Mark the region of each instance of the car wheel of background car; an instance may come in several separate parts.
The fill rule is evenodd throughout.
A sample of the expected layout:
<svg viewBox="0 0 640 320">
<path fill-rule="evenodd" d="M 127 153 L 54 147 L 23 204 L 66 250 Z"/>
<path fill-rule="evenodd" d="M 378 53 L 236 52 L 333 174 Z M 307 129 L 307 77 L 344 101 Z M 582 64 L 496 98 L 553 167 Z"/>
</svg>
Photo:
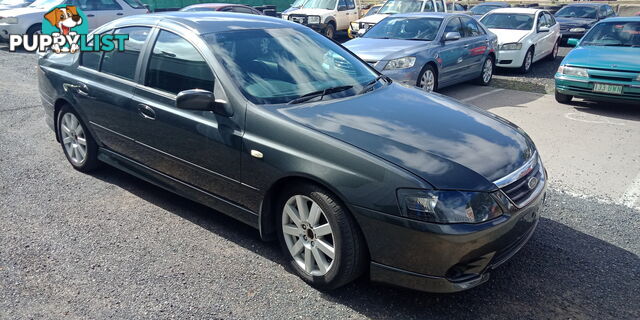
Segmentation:
<svg viewBox="0 0 640 320">
<path fill-rule="evenodd" d="M 494 61 L 492 57 L 488 56 L 485 61 L 482 68 L 480 76 L 476 79 L 476 83 L 480 85 L 487 86 L 491 82 L 494 68 Z"/>
<path fill-rule="evenodd" d="M 334 24 L 328 23 L 324 30 L 324 36 L 330 39 L 333 39 L 335 32 L 335 27 L 332 25 Z"/>
<path fill-rule="evenodd" d="M 529 48 L 523 60 L 522 66 L 519 69 L 520 72 L 524 74 L 529 72 L 531 68 L 531 66 L 533 62 L 533 56 L 534 50 L 533 48 Z"/>
<path fill-rule="evenodd" d="M 550 61 L 554 61 L 557 57 L 559 46 L 560 40 L 558 40 L 554 45 L 554 47 L 552 51 L 547 57 L 548 60 Z"/>
<path fill-rule="evenodd" d="M 42 30 L 41 32 L 42 27 L 41 24 L 35 24 L 28 29 L 26 34 L 30 37 L 36 34 L 41 34 Z"/>
<path fill-rule="evenodd" d="M 437 82 L 436 71 L 432 65 L 428 64 L 425 67 L 419 77 L 419 81 L 418 86 L 427 92 L 432 92 L 437 90 Z"/>
<path fill-rule="evenodd" d="M 278 232 L 281 246 L 295 272 L 304 280 L 313 286 L 324 289 L 333 289 L 349 283 L 361 275 L 364 269 L 366 260 L 366 251 L 363 237 L 353 218 L 347 210 L 332 194 L 317 186 L 310 184 L 299 184 L 293 186 L 283 193 L 280 202 Z"/>
<path fill-rule="evenodd" d="M 572 100 L 573 96 L 560 93 L 557 91 L 555 91 L 555 98 L 557 102 L 564 104 L 570 103 Z"/>
<path fill-rule="evenodd" d="M 97 158 L 97 144 L 78 116 L 73 109 L 66 105 L 61 108 L 58 116 L 57 127 L 60 140 L 64 153 L 68 160 L 75 169 L 85 173 L 96 169 L 99 165 L 99 161 Z"/>
</svg>

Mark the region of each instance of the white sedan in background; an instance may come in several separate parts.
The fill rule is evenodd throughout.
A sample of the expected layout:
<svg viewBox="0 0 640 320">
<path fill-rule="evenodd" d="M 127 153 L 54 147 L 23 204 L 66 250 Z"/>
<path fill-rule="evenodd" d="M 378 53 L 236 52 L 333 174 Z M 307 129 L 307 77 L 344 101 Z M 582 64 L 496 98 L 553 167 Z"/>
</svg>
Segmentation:
<svg viewBox="0 0 640 320">
<path fill-rule="evenodd" d="M 518 68 L 521 73 L 528 73 L 533 63 L 544 58 L 553 60 L 557 57 L 559 41 L 561 36 L 559 24 L 547 10 L 524 8 L 504 8 L 494 10 L 484 15 L 480 20 L 491 32 L 497 35 L 499 47 L 496 66 L 507 68 Z"/>
<path fill-rule="evenodd" d="M 7 40 L 11 34 L 25 34 L 32 35 L 41 32 L 41 25 L 44 15 L 54 7 L 63 4 L 74 5 L 81 9 L 87 17 L 88 28 L 92 30 L 110 21 L 126 16 L 138 14 L 149 13 L 148 9 L 138 0 L 35 0 L 31 5 L 21 8 L 0 11 L 0 38 Z"/>
</svg>

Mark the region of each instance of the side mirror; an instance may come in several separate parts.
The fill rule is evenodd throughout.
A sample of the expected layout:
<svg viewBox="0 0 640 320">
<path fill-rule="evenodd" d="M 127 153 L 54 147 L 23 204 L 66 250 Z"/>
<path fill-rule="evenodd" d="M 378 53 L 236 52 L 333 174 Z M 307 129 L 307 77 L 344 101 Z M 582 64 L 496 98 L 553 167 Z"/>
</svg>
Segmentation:
<svg viewBox="0 0 640 320">
<path fill-rule="evenodd" d="M 456 41 L 460 39 L 461 39 L 461 34 L 458 32 L 447 32 L 444 37 L 443 39 L 445 42 L 450 41 Z"/>
<path fill-rule="evenodd" d="M 538 30 L 539 33 L 545 33 L 550 31 L 549 27 L 543 26 L 541 27 L 539 27 Z"/>
<path fill-rule="evenodd" d="M 346 11 L 347 9 L 347 7 L 343 5 L 339 6 L 337 8 L 338 11 Z"/>
<path fill-rule="evenodd" d="M 579 39 L 573 38 L 569 38 L 567 41 L 567 45 L 575 47 L 579 43 Z"/>
<path fill-rule="evenodd" d="M 177 108 L 188 110 L 207 111 L 212 111 L 217 114 L 227 117 L 233 116 L 233 111 L 230 106 L 226 101 L 216 100 L 213 93 L 210 91 L 198 89 L 193 89 L 191 90 L 186 90 L 178 93 L 175 104 Z"/>
</svg>

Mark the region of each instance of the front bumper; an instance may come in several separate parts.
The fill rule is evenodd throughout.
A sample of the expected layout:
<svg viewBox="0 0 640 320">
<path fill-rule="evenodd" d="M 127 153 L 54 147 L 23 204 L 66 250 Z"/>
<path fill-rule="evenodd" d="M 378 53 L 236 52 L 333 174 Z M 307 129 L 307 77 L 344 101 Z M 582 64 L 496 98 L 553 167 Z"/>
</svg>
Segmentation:
<svg viewBox="0 0 640 320">
<path fill-rule="evenodd" d="M 563 39 L 567 39 L 572 38 L 581 39 L 584 35 L 587 32 L 574 33 L 576 32 L 570 32 L 566 31 L 568 32 L 562 32 L 561 34 L 561 38 Z"/>
<path fill-rule="evenodd" d="M 509 259 L 525 245 L 533 233 L 539 220 L 539 210 L 544 203 L 545 189 L 526 207 L 505 214 L 493 220 L 478 224 L 439 224 L 422 222 L 356 207 L 355 215 L 362 229 L 368 244 L 371 257 L 370 276 L 373 281 L 430 292 L 454 292 L 469 289 L 488 281 L 490 271 L 494 269 Z"/>
<path fill-rule="evenodd" d="M 624 102 L 637 103 L 640 99 L 640 81 L 634 81 L 630 82 L 624 81 L 618 81 L 612 80 L 602 81 L 585 78 L 568 76 L 560 74 L 555 74 L 555 83 L 556 91 L 563 94 L 591 100 L 607 101 L 612 102 Z M 615 94 L 596 92 L 592 91 L 595 83 L 603 83 L 623 86 L 622 94 Z"/>
<path fill-rule="evenodd" d="M 524 48 L 520 50 L 502 50 L 498 51 L 497 56 L 497 61 L 496 66 L 506 68 L 518 68 L 522 66 L 526 52 Z"/>
<path fill-rule="evenodd" d="M 375 69 L 399 83 L 413 87 L 417 85 L 418 77 L 421 71 L 422 66 L 417 62 L 413 67 L 401 69 L 397 69 L 385 70 L 384 68 L 389 61 L 387 60 L 380 60 L 373 64 Z"/>
</svg>

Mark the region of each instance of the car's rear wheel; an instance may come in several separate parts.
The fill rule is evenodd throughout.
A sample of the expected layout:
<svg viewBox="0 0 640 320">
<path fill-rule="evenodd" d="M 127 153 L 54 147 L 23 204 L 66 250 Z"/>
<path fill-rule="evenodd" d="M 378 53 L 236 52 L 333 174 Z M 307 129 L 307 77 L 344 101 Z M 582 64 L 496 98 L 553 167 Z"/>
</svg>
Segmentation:
<svg viewBox="0 0 640 320">
<path fill-rule="evenodd" d="M 333 289 L 344 285 L 352 281 L 362 274 L 366 261 L 366 252 L 362 235 L 354 219 L 347 210 L 334 195 L 320 187 L 310 184 L 296 184 L 282 194 L 280 201 L 278 232 L 282 250 L 289 259 L 290 264 L 295 271 L 303 280 L 316 287 L 324 289 Z"/>
<path fill-rule="evenodd" d="M 485 60 L 484 64 L 483 64 L 480 76 L 476 79 L 476 83 L 480 85 L 487 86 L 491 82 L 493 74 L 494 66 L 494 61 L 492 57 L 488 56 Z"/>
<path fill-rule="evenodd" d="M 329 23 L 325 28 L 323 33 L 325 37 L 330 38 L 328 39 L 333 39 L 335 34 L 335 28 L 333 24 L 331 23 Z"/>
<path fill-rule="evenodd" d="M 551 53 L 547 56 L 547 60 L 552 61 L 554 61 L 557 57 L 559 48 L 560 40 L 558 40 L 554 45 L 554 46 Z"/>
<path fill-rule="evenodd" d="M 418 86 L 427 92 L 432 92 L 437 90 L 437 73 L 432 65 L 428 64 L 424 68 L 419 77 Z"/>
<path fill-rule="evenodd" d="M 573 96 L 564 94 L 561 93 L 556 90 L 555 93 L 555 98 L 557 102 L 564 104 L 570 103 L 572 100 Z"/>
<path fill-rule="evenodd" d="M 97 144 L 76 112 L 66 104 L 61 109 L 58 115 L 57 126 L 59 139 L 65 155 L 70 164 L 77 170 L 84 172 L 88 172 L 96 169 L 99 165 L 99 161 L 97 158 Z"/>
<path fill-rule="evenodd" d="M 533 55 L 534 51 L 533 48 L 529 48 L 523 60 L 523 62 L 520 68 L 519 69 L 520 73 L 521 73 L 525 74 L 529 72 L 533 63 Z"/>
</svg>

